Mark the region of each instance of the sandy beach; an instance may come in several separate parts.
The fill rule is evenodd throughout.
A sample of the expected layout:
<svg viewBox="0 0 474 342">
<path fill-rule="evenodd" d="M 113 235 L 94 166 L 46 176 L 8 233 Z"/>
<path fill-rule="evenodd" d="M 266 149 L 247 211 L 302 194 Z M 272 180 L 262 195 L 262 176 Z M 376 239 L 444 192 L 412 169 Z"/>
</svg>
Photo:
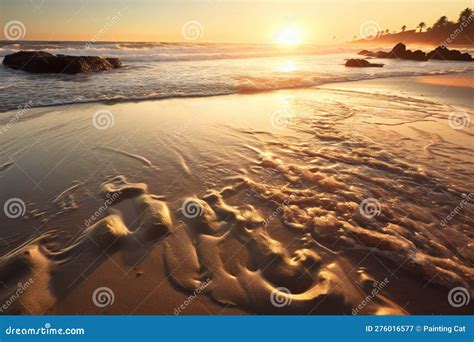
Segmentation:
<svg viewBox="0 0 474 342">
<path fill-rule="evenodd" d="M 445 300 L 452 287 L 462 287 L 474 292 L 473 196 L 472 191 L 474 126 L 464 121 L 474 115 L 472 73 L 465 76 L 419 76 L 337 83 L 314 88 L 196 98 L 104 104 L 75 104 L 0 113 L 0 122 L 8 129 L 1 134 L 0 203 L 18 199 L 9 216 L 1 219 L 0 297 L 8 299 L 20 284 L 33 284 L 5 310 L 9 313 L 36 314 L 362 314 L 472 314 L 473 304 L 456 309 Z M 99 305 L 112 300 L 114 305 Z"/>
</svg>

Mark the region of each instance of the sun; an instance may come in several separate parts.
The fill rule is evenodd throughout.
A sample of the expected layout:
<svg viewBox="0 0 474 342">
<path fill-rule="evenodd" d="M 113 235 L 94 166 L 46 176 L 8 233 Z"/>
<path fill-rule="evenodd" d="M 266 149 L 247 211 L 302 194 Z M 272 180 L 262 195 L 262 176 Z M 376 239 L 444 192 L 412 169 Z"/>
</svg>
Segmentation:
<svg viewBox="0 0 474 342">
<path fill-rule="evenodd" d="M 276 44 L 284 46 L 295 46 L 301 43 L 301 34 L 298 28 L 294 27 L 290 26 L 292 27 L 286 27 L 282 29 L 277 33 L 276 38 Z"/>
</svg>

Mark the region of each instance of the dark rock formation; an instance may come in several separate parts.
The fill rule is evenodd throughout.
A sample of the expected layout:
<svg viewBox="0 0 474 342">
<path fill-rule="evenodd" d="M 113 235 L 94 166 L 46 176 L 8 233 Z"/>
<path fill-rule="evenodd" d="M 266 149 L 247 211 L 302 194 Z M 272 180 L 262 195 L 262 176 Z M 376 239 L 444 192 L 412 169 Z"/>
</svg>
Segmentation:
<svg viewBox="0 0 474 342">
<path fill-rule="evenodd" d="M 460 51 L 456 50 L 449 50 L 448 48 L 441 46 L 439 46 L 434 50 L 430 52 L 427 55 L 429 60 L 430 59 L 443 60 L 464 61 L 472 61 L 474 60 L 470 54 L 466 53 L 461 53 Z"/>
<path fill-rule="evenodd" d="M 346 61 L 345 66 L 348 67 L 382 67 L 385 65 L 383 64 L 371 63 L 368 61 L 364 59 L 350 59 Z"/>
<path fill-rule="evenodd" d="M 427 61 L 427 56 L 423 51 L 419 50 L 413 51 L 407 50 L 405 45 L 403 43 L 399 43 L 389 52 L 380 51 L 378 52 L 373 52 L 366 50 L 360 51 L 359 54 L 362 55 L 379 58 L 395 58 L 408 60 Z"/>
<path fill-rule="evenodd" d="M 97 72 L 121 67 L 121 61 L 117 58 L 103 58 L 95 56 L 77 56 L 55 55 L 42 51 L 21 51 L 5 56 L 3 63 L 4 65 L 13 69 L 21 70 L 33 73 L 54 73 L 75 74 L 83 72 Z"/>
<path fill-rule="evenodd" d="M 446 60 L 467 61 L 471 61 L 474 59 L 467 53 L 462 53 L 457 50 L 450 50 L 445 47 L 441 46 L 432 51 L 427 54 L 420 50 L 413 51 L 407 50 L 405 45 L 403 43 L 399 43 L 389 52 L 380 51 L 376 52 L 372 52 L 367 50 L 362 50 L 357 54 L 361 55 L 378 58 L 394 58 L 408 60 L 422 61 L 426 61 L 430 59 Z"/>
</svg>

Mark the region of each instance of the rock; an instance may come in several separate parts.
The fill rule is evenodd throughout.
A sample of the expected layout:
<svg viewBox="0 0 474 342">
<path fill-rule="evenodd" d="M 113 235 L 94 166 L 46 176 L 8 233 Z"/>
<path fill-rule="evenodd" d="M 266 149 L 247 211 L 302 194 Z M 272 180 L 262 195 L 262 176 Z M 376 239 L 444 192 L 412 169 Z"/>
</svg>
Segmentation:
<svg viewBox="0 0 474 342">
<path fill-rule="evenodd" d="M 54 73 L 75 74 L 83 72 L 98 72 L 121 67 L 121 61 L 117 58 L 103 58 L 96 56 L 79 56 L 55 55 L 42 51 L 21 51 L 5 56 L 3 63 L 4 65 L 12 69 L 21 70 L 33 73 Z"/>
<path fill-rule="evenodd" d="M 362 55 L 370 57 L 379 58 L 393 58 L 390 56 L 390 52 L 386 52 L 382 51 L 374 52 L 366 50 L 363 50 L 359 52 L 358 55 Z"/>
<path fill-rule="evenodd" d="M 425 61 L 427 60 L 426 53 L 420 50 L 413 51 L 409 50 L 407 50 L 405 45 L 402 43 L 398 43 L 391 51 L 389 54 L 388 58 L 396 58 L 408 60 Z"/>
<path fill-rule="evenodd" d="M 426 61 L 428 59 L 425 52 L 424 52 L 420 50 L 417 50 L 412 53 L 411 54 L 410 58 L 407 58 L 413 60 Z"/>
<path fill-rule="evenodd" d="M 363 50 L 359 52 L 358 55 L 370 56 L 370 55 L 374 53 L 368 50 Z"/>
<path fill-rule="evenodd" d="M 398 58 L 408 60 L 423 61 L 427 61 L 428 59 L 425 52 L 424 52 L 420 50 L 413 51 L 409 50 L 406 50 L 404 54 L 400 57 Z"/>
<path fill-rule="evenodd" d="M 434 50 L 428 53 L 426 53 L 420 50 L 413 51 L 407 50 L 405 45 L 403 43 L 399 43 L 389 52 L 385 52 L 381 51 L 377 52 L 373 52 L 366 50 L 362 50 L 357 54 L 361 55 L 379 58 L 396 58 L 400 59 L 422 61 L 426 61 L 430 59 L 443 60 L 466 61 L 472 61 L 474 60 L 470 54 L 466 53 L 462 53 L 457 50 L 450 50 L 444 46 L 439 46 Z"/>
<path fill-rule="evenodd" d="M 406 47 L 403 43 L 399 43 L 395 45 L 395 46 L 391 51 L 389 54 L 390 56 L 390 58 L 401 58 L 401 60 L 406 53 Z"/>
<path fill-rule="evenodd" d="M 446 47 L 442 46 L 439 46 L 434 50 L 428 53 L 427 56 L 428 59 L 443 60 L 466 61 L 472 61 L 474 60 L 470 54 L 466 53 L 461 53 L 460 51 L 456 50 L 450 50 Z"/>
<path fill-rule="evenodd" d="M 367 50 L 363 50 L 359 52 L 359 54 L 378 58 L 392 58 L 408 60 L 424 61 L 428 60 L 426 53 L 420 50 L 415 51 L 407 50 L 405 44 L 399 43 L 394 46 L 394 48 L 389 52 L 380 51 L 376 52 L 372 52 Z"/>
<path fill-rule="evenodd" d="M 385 65 L 383 64 L 371 63 L 368 61 L 364 59 L 350 59 L 346 61 L 345 66 L 348 67 L 382 67 Z"/>
</svg>

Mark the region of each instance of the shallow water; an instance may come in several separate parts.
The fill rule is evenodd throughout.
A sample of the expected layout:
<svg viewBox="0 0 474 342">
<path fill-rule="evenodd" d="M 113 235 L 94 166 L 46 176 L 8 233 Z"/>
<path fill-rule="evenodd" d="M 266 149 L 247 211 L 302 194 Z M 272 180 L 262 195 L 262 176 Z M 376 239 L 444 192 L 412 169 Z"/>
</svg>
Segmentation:
<svg viewBox="0 0 474 342">
<path fill-rule="evenodd" d="M 42 50 L 57 54 L 82 55 L 97 55 L 105 57 L 119 57 L 123 62 L 123 68 L 100 73 L 73 75 L 35 75 L 0 67 L 0 111 L 12 110 L 21 107 L 32 107 L 89 102 L 113 102 L 131 100 L 218 95 L 288 88 L 304 88 L 327 83 L 395 76 L 440 74 L 473 70 L 472 63 L 432 61 L 424 62 L 383 60 L 385 68 L 344 68 L 345 59 L 354 58 L 362 48 L 342 46 L 305 46 L 298 48 L 280 48 L 269 45 L 157 43 L 96 43 L 91 46 L 84 42 L 56 42 L 52 43 L 38 42 L 4 43 L 0 45 L 0 62 L 6 54 L 21 50 Z"/>
<path fill-rule="evenodd" d="M 90 300 L 93 289 L 105 285 L 117 293 L 116 303 L 107 309 L 107 313 L 173 313 L 185 297 L 201 288 L 203 304 L 183 313 L 230 313 L 234 308 L 248 313 L 335 314 L 367 314 L 460 314 L 472 312 L 472 304 L 456 309 L 447 302 L 448 291 L 458 286 L 474 292 L 474 259 L 472 203 L 473 152 L 472 125 L 458 131 L 450 127 L 449 115 L 455 110 L 473 115 L 472 107 L 455 107 L 431 100 L 398 95 L 361 93 L 355 90 L 315 89 L 309 90 L 287 90 L 264 94 L 132 103 L 109 106 L 85 104 L 80 106 L 31 109 L 31 119 L 19 121 L 0 137 L 2 149 L 1 203 L 15 196 L 25 202 L 24 218 L 5 218 L 0 222 L 2 235 L 0 278 L 5 285 L 1 296 L 7 296 L 20 283 L 33 276 L 38 300 L 23 296 L 10 310 L 14 312 L 47 313 L 103 313 Z M 95 129 L 92 117 L 99 110 L 108 110 L 113 115 L 114 125 L 106 129 Z M 129 278 L 138 269 L 144 276 Z"/>
</svg>

